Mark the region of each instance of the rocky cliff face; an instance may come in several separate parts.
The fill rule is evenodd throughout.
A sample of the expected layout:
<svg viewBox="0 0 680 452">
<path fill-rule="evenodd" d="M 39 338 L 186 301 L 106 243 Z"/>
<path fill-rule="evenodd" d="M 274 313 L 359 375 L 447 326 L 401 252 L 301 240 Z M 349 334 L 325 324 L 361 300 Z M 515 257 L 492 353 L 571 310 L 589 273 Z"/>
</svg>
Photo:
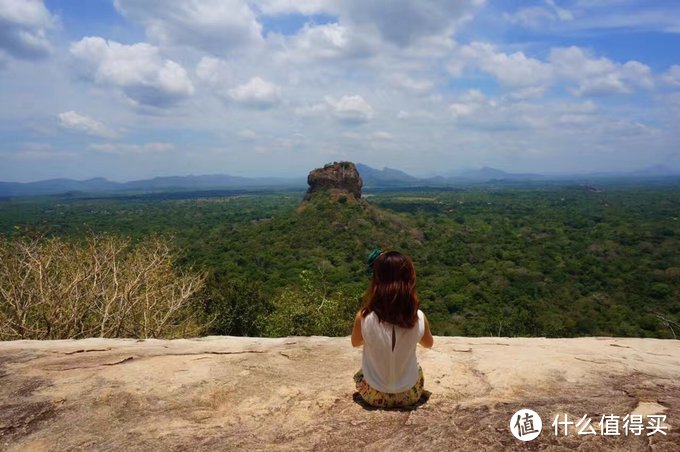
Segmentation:
<svg viewBox="0 0 680 452">
<path fill-rule="evenodd" d="M 351 196 L 357 200 L 361 198 L 362 180 L 354 163 L 343 161 L 325 165 L 323 168 L 318 168 L 311 171 L 308 176 L 308 182 L 309 188 L 302 200 L 308 201 L 317 193 L 321 191 L 334 192 L 335 196 L 339 193 Z"/>
<path fill-rule="evenodd" d="M 349 338 L 293 337 L 274 339 L 230 337 L 212 337 L 187 340 L 89 339 L 81 340 L 0 342 L 0 451 L 122 450 L 415 450 L 506 451 L 511 450 L 680 451 L 680 341 L 605 337 L 565 339 L 479 337 L 436 337 L 434 349 L 418 348 L 418 359 L 425 372 L 425 387 L 432 394 L 414 410 L 372 410 L 355 399 L 352 375 L 361 365 L 361 350 L 351 348 Z M 543 429 L 538 438 L 526 444 L 514 438 L 509 431 L 510 417 L 521 408 L 533 409 L 542 417 Z M 579 435 L 572 424 L 566 434 L 554 435 L 553 420 L 558 414 L 563 421 L 565 413 L 573 423 L 587 414 L 596 435 Z M 644 430 L 641 435 L 623 434 L 623 416 L 630 413 L 642 415 Z M 600 435 L 602 414 L 620 416 L 619 435 Z M 648 435 L 649 415 L 666 414 L 665 434 Z"/>
</svg>

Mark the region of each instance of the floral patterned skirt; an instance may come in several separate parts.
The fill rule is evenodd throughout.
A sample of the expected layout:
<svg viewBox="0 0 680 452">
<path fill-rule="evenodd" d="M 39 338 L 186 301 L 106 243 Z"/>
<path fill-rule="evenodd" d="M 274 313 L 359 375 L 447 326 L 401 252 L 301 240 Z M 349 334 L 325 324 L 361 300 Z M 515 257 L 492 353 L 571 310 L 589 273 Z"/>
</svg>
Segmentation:
<svg viewBox="0 0 680 452">
<path fill-rule="evenodd" d="M 379 391 L 373 388 L 366 382 L 362 368 L 353 377 L 355 382 L 357 391 L 365 402 L 372 406 L 383 408 L 403 407 L 413 405 L 421 398 L 424 388 L 424 375 L 421 367 L 419 365 L 419 376 L 417 382 L 413 387 L 406 391 L 398 393 L 387 393 Z"/>
</svg>

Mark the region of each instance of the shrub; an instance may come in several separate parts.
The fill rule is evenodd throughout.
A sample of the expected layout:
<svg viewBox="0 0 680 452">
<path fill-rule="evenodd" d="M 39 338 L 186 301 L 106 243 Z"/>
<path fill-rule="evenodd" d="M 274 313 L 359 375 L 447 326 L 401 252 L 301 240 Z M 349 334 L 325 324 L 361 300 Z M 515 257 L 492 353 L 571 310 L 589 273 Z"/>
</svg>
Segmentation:
<svg viewBox="0 0 680 452">
<path fill-rule="evenodd" d="M 339 291 L 331 292 L 327 287 L 322 275 L 308 270 L 303 270 L 300 274 L 300 286 L 285 289 L 278 297 L 273 300 L 273 311 L 267 318 L 265 330 L 267 335 L 276 337 L 287 336 L 303 336 L 312 335 L 343 336 L 351 333 L 352 323 L 354 316 L 360 305 L 360 298 L 358 294 L 348 295 Z"/>
<path fill-rule="evenodd" d="M 207 319 L 207 334 L 249 336 L 257 336 L 261 335 L 266 317 L 272 311 L 272 304 L 264 294 L 259 284 L 252 282 L 246 282 L 238 280 L 230 280 L 224 272 L 219 272 L 211 275 L 206 282 L 203 308 Z"/>
<path fill-rule="evenodd" d="M 133 245 L 128 239 L 109 235 L 97 236 L 91 235 L 83 242 L 68 241 L 58 238 L 10 239 L 0 236 L 0 339 L 59 339 L 92 337 L 171 337 L 195 335 L 202 330 L 194 314 L 197 293 L 202 288 L 204 276 L 187 271 L 178 271 L 173 268 L 174 254 L 165 238 L 154 236 Z"/>
</svg>

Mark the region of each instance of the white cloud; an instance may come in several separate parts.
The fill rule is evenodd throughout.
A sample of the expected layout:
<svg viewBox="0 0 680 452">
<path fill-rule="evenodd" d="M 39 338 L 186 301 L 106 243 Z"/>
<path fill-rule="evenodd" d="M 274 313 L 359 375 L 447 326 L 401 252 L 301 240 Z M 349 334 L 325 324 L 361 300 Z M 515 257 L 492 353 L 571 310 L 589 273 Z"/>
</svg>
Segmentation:
<svg viewBox="0 0 680 452">
<path fill-rule="evenodd" d="M 543 26 L 547 23 L 562 21 L 570 21 L 574 19 L 574 14 L 569 10 L 558 6 L 554 0 L 545 0 L 543 6 L 534 6 L 522 8 L 513 13 L 504 13 L 503 17 L 509 22 L 529 28 L 538 28 Z"/>
<path fill-rule="evenodd" d="M 480 91 L 476 89 L 470 90 L 457 101 L 449 105 L 449 109 L 454 119 L 464 118 L 475 114 L 486 108 L 492 108 L 496 106 L 495 101 L 487 100 L 484 94 Z"/>
<path fill-rule="evenodd" d="M 324 96 L 324 102 L 299 106 L 294 110 L 298 116 L 310 118 L 319 117 L 330 115 L 334 119 L 346 125 L 357 125 L 368 122 L 375 116 L 375 112 L 372 106 L 359 95 L 346 95 L 337 99 L 331 96 Z"/>
<path fill-rule="evenodd" d="M 209 52 L 216 55 L 223 55 L 235 50 L 242 50 L 248 47 L 262 43 L 261 26 L 247 1 L 239 0 L 206 0 L 196 1 L 174 0 L 114 0 L 115 8 L 127 18 L 144 26 L 148 37 L 155 42 L 166 45 L 176 44 L 189 46 Z"/>
<path fill-rule="evenodd" d="M 366 37 L 338 23 L 319 25 L 305 25 L 297 34 L 290 38 L 289 51 L 291 58 L 297 60 L 320 59 L 341 59 L 364 58 L 370 56 L 376 51 L 375 44 Z"/>
<path fill-rule="evenodd" d="M 565 124 L 569 126 L 581 126 L 596 123 L 600 119 L 596 116 L 599 114 L 597 105 L 593 101 L 589 100 L 581 103 L 571 103 L 559 105 L 555 109 L 558 124 Z"/>
<path fill-rule="evenodd" d="M 65 128 L 78 131 L 93 136 L 104 138 L 114 138 L 119 137 L 117 133 L 102 123 L 91 118 L 77 113 L 74 111 L 58 113 L 60 125 Z"/>
<path fill-rule="evenodd" d="M 680 87 L 680 65 L 673 65 L 661 76 L 662 80 L 666 83 L 672 86 Z"/>
<path fill-rule="evenodd" d="M 461 66 L 475 66 L 495 76 L 502 83 L 514 87 L 540 85 L 549 82 L 553 75 L 550 65 L 539 60 L 528 57 L 522 52 L 507 54 L 496 50 L 495 46 L 488 43 L 474 42 L 458 48 L 457 57 L 452 63 L 451 72 L 455 75 L 459 75 L 461 71 Z"/>
<path fill-rule="evenodd" d="M 354 28 L 367 32 L 376 31 L 383 40 L 401 47 L 405 47 L 416 44 L 421 39 L 441 35 L 450 36 L 458 25 L 470 19 L 471 15 L 486 2 L 481 0 L 405 0 L 401 1 L 385 0 L 370 1 L 360 0 L 336 0 L 335 5 L 342 21 Z"/>
<path fill-rule="evenodd" d="M 275 0 L 257 4 L 265 14 L 285 14 L 292 13 L 307 14 L 311 11 L 326 14 L 335 19 L 330 23 L 315 25 L 312 19 L 292 36 L 282 36 L 271 32 L 267 38 L 267 44 L 278 46 L 282 60 L 296 64 L 308 63 L 314 60 L 331 60 L 351 64 L 373 63 L 377 60 L 424 59 L 447 54 L 451 49 L 451 36 L 460 24 L 469 20 L 485 1 L 481 0 L 411 0 L 400 1 L 382 0 L 368 2 L 361 0 L 330 0 L 318 2 L 292 2 Z"/>
<path fill-rule="evenodd" d="M 329 107 L 328 103 L 316 103 L 296 107 L 294 111 L 296 115 L 303 117 L 313 117 L 318 116 L 328 111 Z"/>
<path fill-rule="evenodd" d="M 222 60 L 212 57 L 202 57 L 196 68 L 196 74 L 199 79 L 209 84 L 214 86 L 220 83 L 224 79 L 224 75 L 227 70 L 228 65 Z"/>
<path fill-rule="evenodd" d="M 645 65 L 636 61 L 629 61 L 624 64 L 620 64 L 603 57 L 593 57 L 581 48 L 572 46 L 567 48 L 553 48 L 550 54 L 549 60 L 558 77 L 567 81 L 572 81 L 576 83 L 576 87 L 571 88 L 572 93 L 579 96 L 596 95 L 623 94 L 631 93 L 634 88 L 651 88 L 653 84 L 651 69 Z"/>
<path fill-rule="evenodd" d="M 240 131 L 239 130 L 238 135 L 239 137 L 245 140 L 254 140 L 258 138 L 258 137 L 257 133 L 249 129 L 244 129 Z"/>
<path fill-rule="evenodd" d="M 408 111 L 404 110 L 399 110 L 396 115 L 397 119 L 404 120 L 424 120 L 428 121 L 434 119 L 434 114 L 431 112 L 423 110 Z"/>
<path fill-rule="evenodd" d="M 561 104 L 560 107 L 561 111 L 575 113 L 592 113 L 598 110 L 597 104 L 591 100 L 581 102 Z"/>
<path fill-rule="evenodd" d="M 555 0 L 545 0 L 546 5 L 552 10 L 559 19 L 565 21 L 569 21 L 575 19 L 573 14 L 569 9 L 561 8 L 556 4 Z"/>
<path fill-rule="evenodd" d="M 351 29 L 351 36 L 362 35 L 375 35 L 382 41 L 404 48 L 415 45 L 433 37 L 450 36 L 461 23 L 468 21 L 477 10 L 486 3 L 486 0 L 375 0 L 371 1 L 359 0 L 265 0 L 254 3 L 265 15 L 275 15 L 297 13 L 306 15 L 324 13 L 338 18 L 338 22 L 344 29 Z"/>
<path fill-rule="evenodd" d="M 481 105 L 477 103 L 471 103 L 467 104 L 458 102 L 460 103 L 452 103 L 449 107 L 454 118 L 456 119 L 472 115 L 473 113 L 477 112 Z"/>
<path fill-rule="evenodd" d="M 259 76 L 250 77 L 247 82 L 236 85 L 237 81 L 236 73 L 240 74 L 239 79 L 243 80 L 243 62 L 235 63 L 212 57 L 202 57 L 196 68 L 196 76 L 209 87 L 212 93 L 227 102 L 233 102 L 252 109 L 261 110 L 270 109 L 281 102 L 281 89 L 278 85 Z"/>
<path fill-rule="evenodd" d="M 329 12 L 333 10 L 331 1 L 326 0 L 260 0 L 255 4 L 264 15 L 278 15 L 296 13 L 307 15 Z"/>
<path fill-rule="evenodd" d="M 377 131 L 372 134 L 372 139 L 377 140 L 390 141 L 394 139 L 394 137 L 391 133 L 384 131 Z"/>
<path fill-rule="evenodd" d="M 75 158 L 76 154 L 72 152 L 66 151 L 55 150 L 51 144 L 42 142 L 29 142 L 24 144 L 23 148 L 19 151 L 7 155 L 8 158 L 15 160 L 42 161 L 47 161 L 52 160 L 56 161 L 61 160 L 67 160 Z"/>
<path fill-rule="evenodd" d="M 415 79 L 403 74 L 393 74 L 389 79 L 394 86 L 409 92 L 417 94 L 423 94 L 429 92 L 434 88 L 434 84 L 431 80 L 423 79 Z"/>
<path fill-rule="evenodd" d="M 516 90 L 509 96 L 518 99 L 542 96 L 548 87 L 563 83 L 572 94 L 579 96 L 626 94 L 633 92 L 635 88 L 649 89 L 653 87 L 653 77 L 650 67 L 637 61 L 630 61 L 620 64 L 603 57 L 595 57 L 580 47 L 552 48 L 546 61 L 528 57 L 523 52 L 505 53 L 488 43 L 475 42 L 457 48 L 455 56 L 448 68 L 450 73 L 456 77 L 462 76 L 466 67 L 477 68 L 492 75 L 501 83 Z"/>
<path fill-rule="evenodd" d="M 520 101 L 537 98 L 540 98 L 544 96 L 547 88 L 546 86 L 530 86 L 510 91 L 506 96 L 506 98 L 511 100 Z"/>
<path fill-rule="evenodd" d="M 244 174 L 303 174 L 326 159 L 351 159 L 424 173 L 442 170 L 441 165 L 482 164 L 526 171 L 566 167 L 579 170 L 610 165 L 629 166 L 677 153 L 678 135 L 673 120 L 680 117 L 680 103 L 674 94 L 680 84 L 680 69 L 673 67 L 654 72 L 648 67 L 668 60 L 670 50 L 637 57 L 625 29 L 616 29 L 624 38 L 602 48 L 594 38 L 599 33 L 569 33 L 597 20 L 581 13 L 585 7 L 576 1 L 556 0 L 552 5 L 543 1 L 491 5 L 460 34 L 462 24 L 475 14 L 480 4 L 472 1 L 304 0 L 117 0 L 116 7 L 125 14 L 112 31 L 96 20 L 88 23 L 70 7 L 59 11 L 70 30 L 54 30 L 60 40 L 81 29 L 103 37 L 148 35 L 138 40 L 113 42 L 91 37 L 72 44 L 71 61 L 80 78 L 64 72 L 64 49 L 54 44 L 55 57 L 39 62 L 14 62 L 14 56 L 0 48 L 0 60 L 9 63 L 0 75 L 0 99 L 12 108 L 0 109 L 0 127 L 9 134 L 0 154 L 14 152 L 16 142 L 51 141 L 55 149 L 26 149 L 35 155 L 71 151 L 72 139 L 59 140 L 67 127 L 93 142 L 88 154 L 78 151 L 79 165 L 37 165 L 15 159 L 0 167 L 0 178 L 97 174 L 121 178 L 210 171 L 218 167 Z M 538 34 L 519 32 L 496 15 L 498 9 L 514 12 L 532 3 L 552 13 Z M 268 153 L 266 169 L 255 152 L 256 145 Z M 130 158 L 153 160 L 153 165 L 129 165 Z M 636 123 L 653 125 L 661 130 L 656 136 Z M 611 25 L 625 4 L 610 9 Z M 549 49 L 554 42 L 584 46 Z M 621 138 L 627 124 L 636 138 Z M 553 7 L 569 10 L 573 18 L 557 13 Z M 192 146 L 185 147 L 182 137 L 195 137 Z M 126 139 L 110 140 L 116 132 Z M 473 35 L 479 42 L 461 41 Z M 304 139 L 292 139 L 296 133 L 304 133 Z"/>
<path fill-rule="evenodd" d="M 54 27 L 56 20 L 47 9 L 41 0 L 0 0 L 0 52 L 3 50 L 13 57 L 23 59 L 34 59 L 43 57 L 49 54 L 51 50 L 51 45 L 47 35 L 48 31 Z"/>
<path fill-rule="evenodd" d="M 119 87 L 128 98 L 139 104 L 160 107 L 169 106 L 194 93 L 194 88 L 185 69 L 174 61 L 162 58 L 158 48 L 146 43 L 139 43 L 132 45 L 126 45 L 111 41 L 107 41 L 100 37 L 87 37 L 70 45 L 70 51 L 82 64 L 85 76 L 99 84 Z"/>
<path fill-rule="evenodd" d="M 142 144 L 103 143 L 105 144 L 98 143 L 89 145 L 88 148 L 96 152 L 120 154 L 144 154 L 165 153 L 173 151 L 175 148 L 174 144 L 165 142 L 151 142 Z"/>
<path fill-rule="evenodd" d="M 246 83 L 228 90 L 227 93 L 228 98 L 244 106 L 261 109 L 268 109 L 280 102 L 280 87 L 259 77 L 254 77 Z"/>
<path fill-rule="evenodd" d="M 347 124 L 358 124 L 370 121 L 374 116 L 374 108 L 359 95 L 352 95 L 350 96 L 344 96 L 337 100 L 329 96 L 325 97 L 325 101 L 329 106 L 334 117 L 341 122 Z"/>
<path fill-rule="evenodd" d="M 523 7 L 511 13 L 504 13 L 503 16 L 507 22 L 515 25 L 540 31 L 544 33 L 549 30 L 555 30 L 561 33 L 578 33 L 582 31 L 615 30 L 619 33 L 631 30 L 642 31 L 651 31 L 669 33 L 680 33 L 680 5 L 673 1 L 657 2 L 638 0 L 582 0 L 570 1 L 560 0 L 560 4 L 568 7 L 560 7 L 556 0 L 544 0 L 542 5 Z"/>
</svg>

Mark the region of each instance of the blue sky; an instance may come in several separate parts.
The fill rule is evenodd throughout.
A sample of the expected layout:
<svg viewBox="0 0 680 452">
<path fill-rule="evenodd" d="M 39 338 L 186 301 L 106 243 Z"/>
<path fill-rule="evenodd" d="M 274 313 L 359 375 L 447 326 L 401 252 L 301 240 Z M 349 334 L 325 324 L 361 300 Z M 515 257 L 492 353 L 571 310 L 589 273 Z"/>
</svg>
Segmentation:
<svg viewBox="0 0 680 452">
<path fill-rule="evenodd" d="M 632 170 L 660 164 L 680 171 L 680 4 L 676 1 L 591 0 L 496 1 L 474 0 L 258 0 L 0 0 L 0 173 L 0 181 L 28 181 L 60 177 L 83 179 L 99 176 L 121 181 L 158 176 L 218 173 L 251 176 L 300 176 L 329 161 L 350 160 L 378 167 L 395 167 L 416 175 L 448 174 L 464 168 L 490 166 L 516 172 L 571 173 Z"/>
</svg>

